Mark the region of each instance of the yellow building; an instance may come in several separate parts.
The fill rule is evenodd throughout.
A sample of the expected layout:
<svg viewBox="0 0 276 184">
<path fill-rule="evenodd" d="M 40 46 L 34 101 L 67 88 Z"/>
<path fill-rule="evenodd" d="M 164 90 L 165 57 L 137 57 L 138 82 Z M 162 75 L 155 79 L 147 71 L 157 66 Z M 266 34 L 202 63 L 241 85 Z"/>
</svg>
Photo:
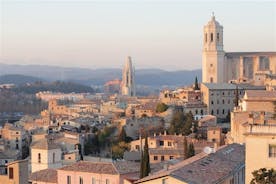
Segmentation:
<svg viewBox="0 0 276 184">
<path fill-rule="evenodd" d="M 28 160 L 19 160 L 17 161 L 11 162 L 7 164 L 7 174 L 5 175 L 0 175 L 0 183 L 3 184 L 27 184 L 28 182 Z"/>
<path fill-rule="evenodd" d="M 250 183 L 250 182 L 252 178 L 252 172 L 261 168 L 265 168 L 269 169 L 273 168 L 276 169 L 276 138 L 275 140 L 276 134 L 276 128 L 274 124 L 274 126 L 272 125 L 264 124 L 262 125 L 251 125 L 247 127 L 245 135 L 246 153 L 246 161 L 245 159 L 246 167 L 246 183 Z"/>
</svg>

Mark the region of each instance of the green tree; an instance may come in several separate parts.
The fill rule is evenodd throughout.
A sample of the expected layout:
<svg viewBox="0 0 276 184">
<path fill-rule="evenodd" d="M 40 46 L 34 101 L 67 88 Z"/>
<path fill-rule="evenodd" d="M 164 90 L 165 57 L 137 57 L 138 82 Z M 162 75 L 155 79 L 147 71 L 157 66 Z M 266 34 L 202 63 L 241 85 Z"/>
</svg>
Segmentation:
<svg viewBox="0 0 276 184">
<path fill-rule="evenodd" d="M 189 113 L 185 114 L 182 112 L 175 112 L 170 123 L 169 132 L 171 134 L 175 134 L 173 133 L 188 135 L 192 132 L 191 130 L 193 123 L 195 126 L 195 121 L 194 121 L 192 113 Z"/>
<path fill-rule="evenodd" d="M 119 134 L 118 138 L 119 142 L 123 141 L 126 142 L 127 138 L 127 136 L 124 128 L 123 126 Z"/>
<path fill-rule="evenodd" d="M 193 143 L 190 143 L 188 149 L 188 158 L 189 158 L 195 155 L 195 152 Z"/>
<path fill-rule="evenodd" d="M 142 178 L 148 176 L 151 170 L 150 168 L 149 155 L 148 140 L 147 134 L 145 137 L 145 143 L 143 152 L 142 156 L 141 165 L 142 170 L 141 168 L 140 173 L 140 178 Z"/>
<path fill-rule="evenodd" d="M 238 87 L 236 84 L 235 95 L 235 107 L 238 107 L 239 103 L 238 105 L 239 101 L 239 92 Z"/>
<path fill-rule="evenodd" d="M 188 157 L 188 144 L 186 136 L 184 136 L 184 143 L 183 141 L 184 146 L 183 144 L 184 148 L 183 150 L 184 152 L 184 159 L 187 159 Z"/>
<path fill-rule="evenodd" d="M 159 113 L 165 112 L 168 108 L 168 107 L 169 106 L 164 103 L 158 103 L 156 107 L 156 112 Z"/>
<path fill-rule="evenodd" d="M 198 83 L 198 80 L 196 75 L 194 86 L 194 90 L 200 90 Z"/>
<path fill-rule="evenodd" d="M 268 170 L 269 169 L 264 168 L 260 168 L 262 169 L 256 170 L 252 172 L 253 178 L 250 183 L 251 184 L 275 184 L 276 182 L 276 172 L 273 168 Z"/>
<path fill-rule="evenodd" d="M 128 143 L 124 142 L 120 142 L 116 145 L 113 145 L 112 148 L 112 158 L 115 159 L 122 159 L 125 151 L 128 151 L 130 149 L 130 145 Z"/>
</svg>

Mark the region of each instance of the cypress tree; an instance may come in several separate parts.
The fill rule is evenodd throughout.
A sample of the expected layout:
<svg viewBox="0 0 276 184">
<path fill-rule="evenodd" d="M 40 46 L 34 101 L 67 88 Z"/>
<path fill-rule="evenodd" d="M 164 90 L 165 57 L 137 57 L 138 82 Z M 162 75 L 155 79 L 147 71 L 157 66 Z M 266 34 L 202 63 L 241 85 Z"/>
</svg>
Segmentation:
<svg viewBox="0 0 276 184">
<path fill-rule="evenodd" d="M 150 172 L 151 169 L 150 168 L 149 152 L 148 147 L 148 139 L 146 134 L 145 141 L 144 151 L 143 158 L 143 163 L 144 161 L 143 166 L 143 172 L 144 176 L 142 177 L 148 176 Z"/>
<path fill-rule="evenodd" d="M 236 84 L 235 97 L 235 107 L 238 107 L 239 99 L 239 94 L 238 87 Z"/>
<path fill-rule="evenodd" d="M 188 153 L 188 158 L 189 158 L 195 155 L 195 152 L 193 143 L 191 143 L 189 144 Z"/>
<path fill-rule="evenodd" d="M 144 176 L 144 169 L 143 171 L 144 166 L 143 153 L 142 149 L 141 151 L 141 155 L 140 166 L 140 178 L 143 178 Z"/>
<path fill-rule="evenodd" d="M 194 86 L 194 90 L 199 90 L 201 88 L 199 88 L 197 76 L 196 75 Z"/>
<path fill-rule="evenodd" d="M 183 149 L 184 153 L 184 159 L 187 159 L 188 157 L 188 144 L 186 136 L 184 136 L 184 151 Z"/>
</svg>

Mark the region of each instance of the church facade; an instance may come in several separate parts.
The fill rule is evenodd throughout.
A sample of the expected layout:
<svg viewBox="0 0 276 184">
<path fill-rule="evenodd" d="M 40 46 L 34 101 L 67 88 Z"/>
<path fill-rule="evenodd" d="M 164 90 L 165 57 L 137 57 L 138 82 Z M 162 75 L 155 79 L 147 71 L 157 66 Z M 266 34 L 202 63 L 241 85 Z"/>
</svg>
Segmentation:
<svg viewBox="0 0 276 184">
<path fill-rule="evenodd" d="M 228 52 L 228 53 L 223 50 L 223 26 L 216 20 L 214 14 L 210 21 L 204 26 L 204 30 L 202 64 L 202 83 L 223 83 L 233 81 L 238 82 L 253 82 L 257 80 L 266 75 L 271 75 L 276 74 L 276 52 Z"/>
</svg>

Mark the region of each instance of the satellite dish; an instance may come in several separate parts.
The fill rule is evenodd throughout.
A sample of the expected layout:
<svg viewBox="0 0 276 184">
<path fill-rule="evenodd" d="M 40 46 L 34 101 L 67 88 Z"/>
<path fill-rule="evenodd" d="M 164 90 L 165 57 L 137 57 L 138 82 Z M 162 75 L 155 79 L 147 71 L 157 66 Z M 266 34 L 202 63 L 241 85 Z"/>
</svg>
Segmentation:
<svg viewBox="0 0 276 184">
<path fill-rule="evenodd" d="M 213 149 L 212 148 L 207 146 L 208 147 L 204 147 L 203 152 L 207 154 L 209 154 L 213 152 Z"/>
</svg>

